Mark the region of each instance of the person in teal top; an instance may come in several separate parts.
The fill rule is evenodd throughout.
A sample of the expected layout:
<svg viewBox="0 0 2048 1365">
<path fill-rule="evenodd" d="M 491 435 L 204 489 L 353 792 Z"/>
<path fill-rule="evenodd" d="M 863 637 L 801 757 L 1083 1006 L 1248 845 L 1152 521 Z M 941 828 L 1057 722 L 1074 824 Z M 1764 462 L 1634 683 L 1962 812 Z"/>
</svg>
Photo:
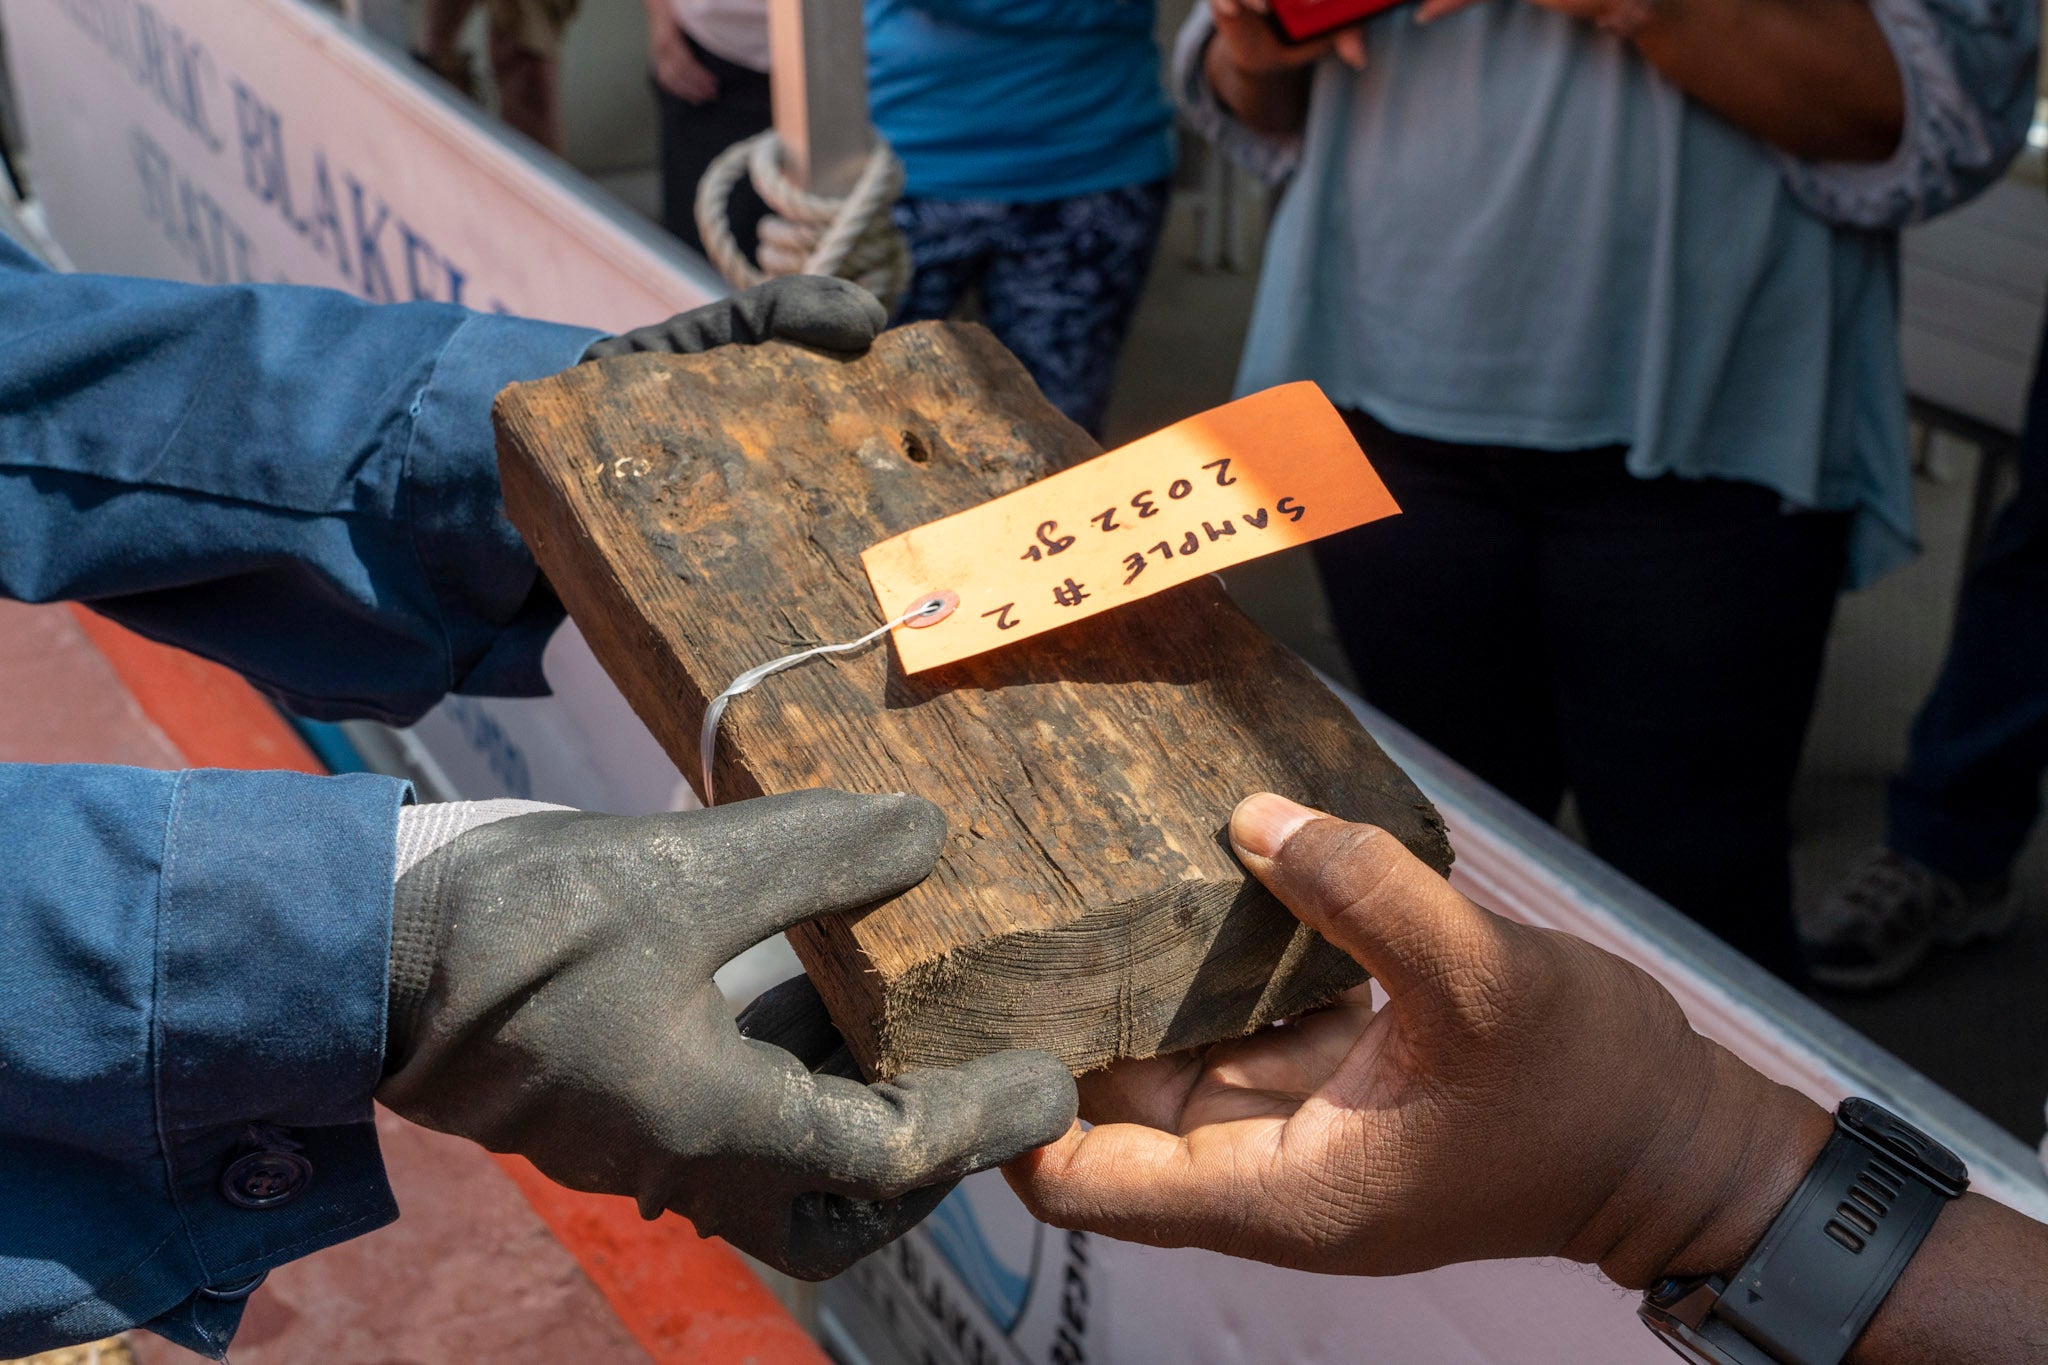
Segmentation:
<svg viewBox="0 0 2048 1365">
<path fill-rule="evenodd" d="M 1046 394 L 1067 416 L 1098 434 L 1116 362 L 1156 246 L 1173 168 L 1172 110 L 1161 85 L 1153 0 L 866 0 L 871 118 L 905 164 L 906 187 L 896 217 L 910 244 L 915 272 L 898 320 L 946 317 L 971 293 L 979 296 L 982 319 L 1025 364 Z"/>
<path fill-rule="evenodd" d="M 1867 581 L 1914 551 L 1898 324 L 1897 230 L 1990 184 L 2022 143 L 2034 101 L 2035 10 L 2027 0 L 1450 0 L 1384 12 L 1341 39 L 1290 50 L 1274 40 L 1253 0 L 1208 0 L 1180 34 L 1172 84 L 1194 126 L 1283 191 L 1238 380 L 1242 390 L 1315 379 L 1349 417 L 1407 515 L 1322 545 L 1317 554 L 1345 648 L 1367 697 L 1536 812 L 1552 816 L 1570 791 L 1594 851 L 1782 974 L 1800 973 L 1791 927 L 1787 803 L 1838 586 Z"/>
</svg>

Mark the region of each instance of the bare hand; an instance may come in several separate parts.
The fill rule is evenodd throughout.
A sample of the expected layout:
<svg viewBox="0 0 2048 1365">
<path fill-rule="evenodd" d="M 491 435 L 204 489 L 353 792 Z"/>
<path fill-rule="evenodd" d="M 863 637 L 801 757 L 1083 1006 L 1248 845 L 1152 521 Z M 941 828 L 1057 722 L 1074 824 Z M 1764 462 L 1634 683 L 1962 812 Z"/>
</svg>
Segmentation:
<svg viewBox="0 0 2048 1365">
<path fill-rule="evenodd" d="M 717 98 L 719 91 L 718 78 L 697 59 L 682 31 L 668 15 L 649 10 L 650 55 L 657 83 L 669 93 L 692 104 L 701 104 Z"/>
<path fill-rule="evenodd" d="M 1208 0 L 1216 35 L 1214 43 L 1218 56 L 1247 76 L 1265 76 L 1297 70 L 1333 54 L 1351 68 L 1362 70 L 1368 61 L 1363 29 L 1354 27 L 1302 44 L 1285 43 L 1270 25 L 1268 0 Z"/>
<path fill-rule="evenodd" d="M 1269 794 L 1244 801 L 1232 818 L 1232 841 L 1243 863 L 1303 920 L 1370 969 L 1389 996 L 1376 1014 L 1362 990 L 1328 1010 L 1202 1053 L 1123 1065 L 1083 1082 L 1083 1115 L 1099 1124 L 1018 1159 L 1005 1172 L 1034 1214 L 1055 1224 L 1163 1246 L 1190 1245 L 1325 1273 L 1394 1274 L 1479 1258 L 1556 1255 L 1599 1264 L 1621 1284 L 1641 1287 L 1660 1274 L 1732 1270 L 1760 1236 L 1825 1141 L 1830 1122 L 1818 1106 L 1762 1077 L 1692 1031 L 1670 994 L 1639 969 L 1568 935 L 1513 923 L 1472 904 L 1379 829 L 1336 821 Z"/>
</svg>

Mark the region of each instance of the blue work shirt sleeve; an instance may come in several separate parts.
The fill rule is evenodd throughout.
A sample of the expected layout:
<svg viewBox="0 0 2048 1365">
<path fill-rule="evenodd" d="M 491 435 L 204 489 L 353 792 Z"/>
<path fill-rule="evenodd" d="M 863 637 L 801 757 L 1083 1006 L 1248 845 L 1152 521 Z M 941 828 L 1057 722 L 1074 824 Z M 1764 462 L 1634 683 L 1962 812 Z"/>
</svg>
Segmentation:
<svg viewBox="0 0 2048 1365">
<path fill-rule="evenodd" d="M 240 1319 L 242 1293 L 269 1268 L 382 1225 L 396 1216 L 371 1124 L 371 1097 L 381 1075 L 396 821 L 406 784 L 386 777 L 0 764 L 0 845 L 12 853 L 0 898 L 0 1316 L 0 1358 L 15 1357 L 141 1325 L 218 1358 Z"/>
<path fill-rule="evenodd" d="M 450 691 L 509 696 L 545 693 L 539 653 L 563 613 L 502 509 L 489 407 L 501 387 L 574 365 L 599 332 L 430 304 L 372 305 L 334 291 L 278 286 L 201 287 L 161 281 L 50 273 L 0 236 L 0 594 L 28 601 L 80 599 L 133 629 L 228 664 L 295 712 L 320 719 L 363 717 L 408 724 Z"/>
</svg>

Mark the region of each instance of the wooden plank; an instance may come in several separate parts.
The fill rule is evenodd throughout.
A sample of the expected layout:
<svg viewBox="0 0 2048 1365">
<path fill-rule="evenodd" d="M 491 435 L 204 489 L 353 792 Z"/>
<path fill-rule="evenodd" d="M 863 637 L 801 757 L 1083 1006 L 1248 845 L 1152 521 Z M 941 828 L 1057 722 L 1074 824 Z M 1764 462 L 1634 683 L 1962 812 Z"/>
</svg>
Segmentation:
<svg viewBox="0 0 2048 1365">
<path fill-rule="evenodd" d="M 1230 856 L 1223 829 L 1238 798 L 1267 788 L 1388 829 L 1441 871 L 1452 857 L 1437 813 L 1313 674 L 1204 581 L 976 659 L 907 679 L 886 644 L 779 674 L 727 710 L 715 776 L 721 801 L 812 786 L 921 793 L 948 812 L 952 833 L 936 873 L 896 901 L 797 930 L 791 942 L 870 1075 L 952 1063 L 1010 1046 L 1046 1047 L 1078 1070 L 1236 1035 L 1323 1001 L 1362 979 L 1354 964 L 1291 918 Z M 853 639 L 885 620 L 858 563 L 867 544 L 1003 493 L 1098 452 L 1092 440 L 1050 408 L 1014 359 L 979 327 L 932 324 L 894 330 L 857 361 L 772 343 L 688 357 L 627 356 L 506 390 L 495 408 L 506 506 L 598 656 L 678 766 L 693 776 L 705 703 L 742 670 L 806 644 Z"/>
</svg>

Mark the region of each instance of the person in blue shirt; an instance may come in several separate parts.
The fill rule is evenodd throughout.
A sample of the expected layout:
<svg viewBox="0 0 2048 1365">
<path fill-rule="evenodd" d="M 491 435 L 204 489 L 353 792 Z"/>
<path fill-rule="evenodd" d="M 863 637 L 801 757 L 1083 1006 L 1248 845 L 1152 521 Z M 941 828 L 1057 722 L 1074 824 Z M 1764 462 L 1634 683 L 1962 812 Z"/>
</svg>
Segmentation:
<svg viewBox="0 0 2048 1365">
<path fill-rule="evenodd" d="M 633 1196 L 649 1219 L 671 1210 L 794 1275 L 829 1275 L 917 1222 L 956 1179 L 1064 1132 L 1075 1110 L 1073 1081 L 1052 1057 L 1018 1052 L 870 1087 L 850 1079 L 842 1044 L 802 979 L 766 995 L 734 1024 L 711 976 L 751 943 L 811 917 L 893 896 L 930 871 L 946 832 L 937 808 L 913 797 L 802 791 L 707 811 L 629 819 L 509 802 L 415 806 L 397 778 L 0 763 L 0 943 L 0 1357 L 22 1356 L 140 1326 L 219 1358 L 267 1270 L 395 1218 L 370 1118 L 373 1096 L 413 1120 L 516 1153 L 572 1188 Z M 409 722 L 447 693 L 540 694 L 540 649 L 564 613 L 501 508 L 488 408 L 498 389 L 600 356 L 780 338 L 836 351 L 863 350 L 885 320 L 873 298 L 837 281 L 787 280 L 623 337 L 433 304 L 370 305 L 338 293 L 285 286 L 204 286 L 47 272 L 0 237 L 0 593 L 22 601 L 78 600 L 140 632 L 228 663 L 299 714 Z"/>
<path fill-rule="evenodd" d="M 1339 636 L 1366 697 L 1532 811 L 1552 817 L 1569 791 L 1593 851 L 1776 972 L 1802 974 L 1790 913 L 1789 798 L 1837 592 L 1902 562 L 1914 549 L 1898 321 L 1898 229 L 1990 184 L 2022 144 L 2035 102 L 2036 5 L 2030 0 L 1436 0 L 1384 11 L 1344 38 L 1288 49 L 1267 28 L 1263 0 L 1206 0 L 1178 40 L 1172 83 L 1192 123 L 1283 191 L 1237 380 L 1247 392 L 1286 380 L 1316 380 L 1350 421 L 1406 515 L 1320 543 L 1316 551 Z"/>
<path fill-rule="evenodd" d="M 1099 437 L 1120 350 L 1149 270 L 1166 209 L 1174 155 L 1171 111 L 1160 82 L 1153 0 L 865 0 L 872 121 L 904 162 L 905 188 L 895 219 L 908 240 L 915 273 L 897 315 L 901 322 L 947 317 L 971 294 L 979 297 L 981 319 L 1023 363 L 1054 406 Z"/>
</svg>

